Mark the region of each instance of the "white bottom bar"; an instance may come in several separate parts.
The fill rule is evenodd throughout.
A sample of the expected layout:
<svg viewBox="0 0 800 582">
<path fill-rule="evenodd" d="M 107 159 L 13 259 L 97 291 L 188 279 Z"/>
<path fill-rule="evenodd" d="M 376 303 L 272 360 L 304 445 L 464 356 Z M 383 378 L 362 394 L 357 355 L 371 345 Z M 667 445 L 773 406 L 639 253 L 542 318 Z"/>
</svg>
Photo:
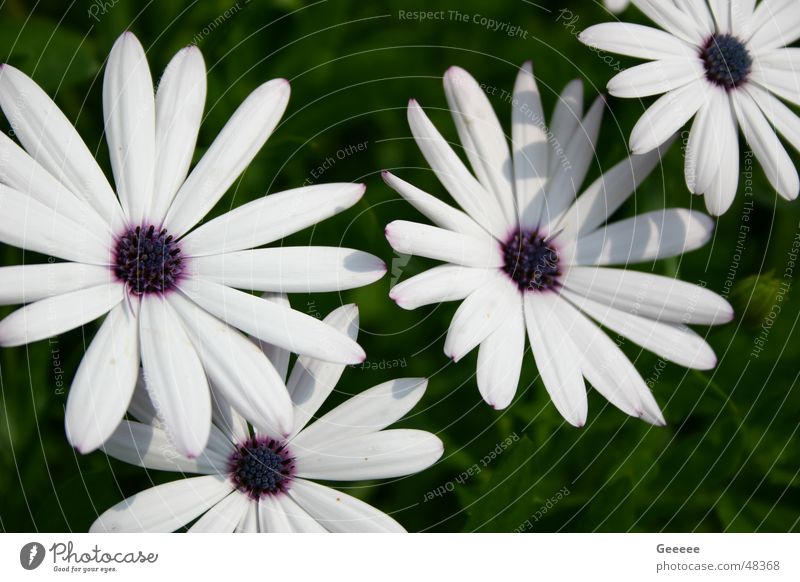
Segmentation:
<svg viewBox="0 0 800 582">
<path fill-rule="evenodd" d="M 800 536 L 787 534 L 493 534 L 351 535 L 266 535 L 0 534 L 0 579 L 7 581 L 94 578 L 113 580 L 167 580 L 170 575 L 181 582 L 189 582 L 188 575 L 206 581 L 216 577 L 227 582 L 241 578 L 283 582 L 297 578 L 303 581 L 374 581 L 379 582 L 429 580 L 498 582 L 508 580 L 577 580 L 581 578 L 605 580 L 749 580 L 800 581 Z"/>
</svg>

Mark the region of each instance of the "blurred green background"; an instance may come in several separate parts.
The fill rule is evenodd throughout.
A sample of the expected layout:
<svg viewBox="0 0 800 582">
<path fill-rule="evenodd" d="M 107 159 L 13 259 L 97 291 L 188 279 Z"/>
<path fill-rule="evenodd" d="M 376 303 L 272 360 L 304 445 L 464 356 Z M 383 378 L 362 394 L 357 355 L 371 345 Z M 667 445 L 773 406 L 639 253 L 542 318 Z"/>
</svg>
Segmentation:
<svg viewBox="0 0 800 582">
<path fill-rule="evenodd" d="M 0 5 L 0 58 L 33 76 L 61 106 L 111 175 L 102 134 L 101 78 L 104 60 L 117 35 L 131 29 L 148 50 L 154 80 L 177 49 L 194 41 L 202 50 L 208 67 L 208 103 L 196 153 L 198 158 L 246 94 L 268 79 L 285 76 L 292 82 L 292 98 L 283 122 L 238 183 L 213 212 L 307 182 L 365 181 L 367 196 L 351 210 L 285 241 L 291 244 L 341 244 L 377 253 L 392 267 L 389 276 L 366 288 L 340 294 L 292 295 L 293 307 L 322 316 L 341 303 L 357 302 L 361 311 L 361 342 L 376 369 L 348 369 L 331 404 L 394 376 L 429 376 L 428 394 L 402 425 L 435 431 L 447 445 L 442 461 L 419 475 L 386 483 L 354 483 L 342 488 L 388 512 L 413 531 L 797 531 L 800 517 L 798 421 L 800 417 L 798 305 L 793 288 L 781 287 L 793 239 L 800 233 L 800 205 L 778 200 L 757 165 L 743 156 L 739 198 L 721 221 L 711 245 L 681 258 L 636 267 L 703 284 L 729 298 L 738 312 L 734 323 L 715 329 L 700 328 L 721 359 L 718 369 L 704 374 L 665 363 L 630 344 L 623 346 L 654 391 L 670 425 L 658 429 L 624 415 L 590 390 L 590 422 L 580 431 L 564 424 L 549 400 L 528 354 L 516 400 L 506 411 L 494 411 L 481 401 L 474 378 L 476 352 L 454 365 L 442 353 L 445 332 L 457 305 L 453 303 L 405 312 L 388 299 L 389 285 L 427 269 L 429 261 L 395 255 L 382 236 L 385 223 L 421 217 L 381 182 L 379 170 L 386 169 L 447 200 L 411 138 L 404 114 L 408 98 L 418 98 L 447 139 L 458 141 L 442 90 L 441 75 L 451 64 L 467 68 L 480 82 L 500 89 L 491 98 L 507 130 L 511 111 L 501 91 L 511 91 L 519 64 L 532 58 L 548 113 L 562 87 L 573 77 L 585 79 L 587 106 L 619 66 L 628 67 L 636 61 L 595 54 L 574 38 L 583 27 L 612 18 L 596 2 L 395 0 L 372 3 L 358 0 L 143 2 L 129 0 L 67 3 L 7 0 Z M 128 495 L 177 475 L 140 470 L 95 453 L 82 457 L 67 445 L 62 428 L 66 390 L 96 323 L 46 342 L 0 352 L 0 529 L 6 531 L 85 531 L 98 514 Z M 617 216 L 669 206 L 703 206 L 684 186 L 680 142 Z M 626 139 L 646 103 L 611 99 L 589 181 L 626 155 Z M 0 247 L 3 265 L 45 260 L 5 246 Z M 441 20 L 415 21 L 400 14 L 418 10 L 445 11 Z M 476 15 L 507 24 L 502 30 L 489 30 Z M 622 18 L 646 22 L 633 8 Z M 762 352 L 754 352 L 759 337 L 766 338 Z"/>
</svg>

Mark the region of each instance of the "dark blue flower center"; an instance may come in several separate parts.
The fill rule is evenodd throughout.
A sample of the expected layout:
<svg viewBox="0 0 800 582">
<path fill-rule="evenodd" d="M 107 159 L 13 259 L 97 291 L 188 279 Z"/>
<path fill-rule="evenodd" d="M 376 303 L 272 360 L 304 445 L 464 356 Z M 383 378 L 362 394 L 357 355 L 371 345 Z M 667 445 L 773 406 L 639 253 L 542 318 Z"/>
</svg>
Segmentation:
<svg viewBox="0 0 800 582">
<path fill-rule="evenodd" d="M 253 437 L 238 445 L 230 456 L 229 467 L 231 478 L 238 489 L 254 499 L 258 499 L 265 495 L 285 492 L 289 486 L 294 473 L 294 459 L 287 449 L 286 444 L 267 437 Z"/>
<path fill-rule="evenodd" d="M 535 231 L 521 230 L 513 235 L 503 247 L 504 263 L 503 269 L 518 286 L 521 291 L 551 289 L 558 286 L 558 278 L 560 274 L 559 259 L 556 249 L 549 244 L 549 240 Z"/>
<path fill-rule="evenodd" d="M 114 272 L 119 279 L 126 283 L 131 292 L 137 294 L 162 293 L 173 288 L 181 274 L 183 268 L 181 252 L 177 242 L 165 229 L 158 230 L 153 225 L 132 228 L 118 239 L 116 250 L 116 262 L 114 266 Z"/>
<path fill-rule="evenodd" d="M 734 88 L 747 81 L 752 65 L 752 58 L 744 43 L 730 34 L 722 34 L 710 37 L 703 47 L 700 54 L 706 70 L 706 76 L 712 82 L 728 89 Z"/>
</svg>

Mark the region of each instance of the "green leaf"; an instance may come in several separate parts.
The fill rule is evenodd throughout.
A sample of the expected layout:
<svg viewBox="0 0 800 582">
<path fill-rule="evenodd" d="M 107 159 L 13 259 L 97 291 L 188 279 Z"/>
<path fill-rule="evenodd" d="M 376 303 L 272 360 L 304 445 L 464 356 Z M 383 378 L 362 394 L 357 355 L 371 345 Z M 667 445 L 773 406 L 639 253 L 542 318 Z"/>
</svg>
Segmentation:
<svg viewBox="0 0 800 582">
<path fill-rule="evenodd" d="M 788 291 L 788 283 L 774 276 L 773 271 L 768 273 L 748 276 L 736 284 L 731 294 L 731 299 L 737 313 L 741 313 L 745 322 L 752 326 L 760 326 L 764 321 L 775 317 Z"/>
</svg>

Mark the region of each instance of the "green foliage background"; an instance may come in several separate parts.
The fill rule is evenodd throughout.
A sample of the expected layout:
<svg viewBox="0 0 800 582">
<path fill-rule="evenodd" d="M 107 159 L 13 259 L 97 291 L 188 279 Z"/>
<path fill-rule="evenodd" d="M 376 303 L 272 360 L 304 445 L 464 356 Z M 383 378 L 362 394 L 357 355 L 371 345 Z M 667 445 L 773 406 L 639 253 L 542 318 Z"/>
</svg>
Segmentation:
<svg viewBox="0 0 800 582">
<path fill-rule="evenodd" d="M 516 401 L 499 413 L 481 402 L 474 377 L 476 353 L 453 365 L 441 350 L 456 303 L 405 312 L 388 299 L 389 284 L 427 269 L 428 261 L 395 256 L 383 237 L 383 226 L 392 220 L 421 218 L 380 181 L 380 170 L 387 168 L 424 189 L 446 198 L 411 138 L 404 114 L 408 98 L 417 98 L 452 143 L 458 139 L 447 110 L 440 77 L 449 65 L 461 65 L 497 93 L 490 97 L 507 129 L 511 111 L 500 90 L 510 91 L 520 63 L 532 58 L 548 112 L 562 87 L 575 76 L 585 79 L 588 103 L 613 75 L 617 57 L 603 57 L 581 45 L 574 36 L 581 28 L 612 18 L 595 2 L 440 0 L 324 0 L 308 5 L 295 0 L 165 2 L 36 2 L 8 0 L 0 4 L 0 58 L 33 76 L 59 104 L 109 171 L 102 131 L 101 84 L 103 62 L 118 34 L 129 28 L 147 48 L 155 80 L 178 48 L 196 41 L 208 66 L 208 101 L 197 153 L 198 158 L 240 102 L 261 82 L 283 76 L 292 82 L 292 96 L 285 120 L 215 213 L 264 195 L 313 181 L 365 181 L 367 196 L 354 208 L 285 242 L 344 245 L 375 252 L 392 266 L 391 274 L 369 287 L 344 293 L 291 297 L 295 308 L 322 315 L 344 302 L 357 302 L 361 311 L 361 340 L 371 362 L 396 362 L 392 369 L 347 369 L 335 401 L 397 376 L 429 376 L 427 396 L 402 425 L 434 431 L 445 441 L 446 454 L 438 464 L 419 475 L 382 484 L 356 483 L 344 489 L 389 512 L 412 531 L 797 531 L 800 517 L 798 422 L 800 405 L 796 290 L 782 286 L 793 239 L 800 233 L 800 205 L 778 200 L 757 165 L 743 161 L 739 198 L 720 222 L 712 244 L 683 258 L 635 267 L 699 282 L 729 297 L 738 311 L 735 321 L 718 329 L 701 329 L 721 359 L 718 368 L 708 373 L 687 371 L 628 344 L 623 347 L 652 387 L 670 425 L 658 429 L 624 415 L 590 390 L 590 419 L 580 431 L 565 425 L 549 401 L 528 354 Z M 0 529 L 7 531 L 85 531 L 98 514 L 127 495 L 177 476 L 143 471 L 95 453 L 82 457 L 67 445 L 62 428 L 66 390 L 96 323 L 46 342 L 0 351 Z M 680 141 L 618 216 L 670 206 L 703 206 L 684 187 Z M 626 138 L 646 103 L 611 99 L 589 181 L 626 155 Z M 491 30 L 471 20 L 476 13 L 521 28 L 516 37 Z M 3 265 L 45 260 L 3 245 L 0 250 Z M 445 19 L 425 22 L 400 18 L 400 11 L 443 10 Z M 64 390 L 57 385 L 56 359 L 64 371 Z M 644 23 L 642 15 L 630 8 L 623 18 Z M 754 354 L 755 342 L 765 333 L 764 350 Z M 492 451 L 509 438 L 513 442 L 492 458 Z M 450 9 L 467 15 L 467 23 L 451 17 Z M 361 152 L 336 154 L 363 143 Z"/>
</svg>

